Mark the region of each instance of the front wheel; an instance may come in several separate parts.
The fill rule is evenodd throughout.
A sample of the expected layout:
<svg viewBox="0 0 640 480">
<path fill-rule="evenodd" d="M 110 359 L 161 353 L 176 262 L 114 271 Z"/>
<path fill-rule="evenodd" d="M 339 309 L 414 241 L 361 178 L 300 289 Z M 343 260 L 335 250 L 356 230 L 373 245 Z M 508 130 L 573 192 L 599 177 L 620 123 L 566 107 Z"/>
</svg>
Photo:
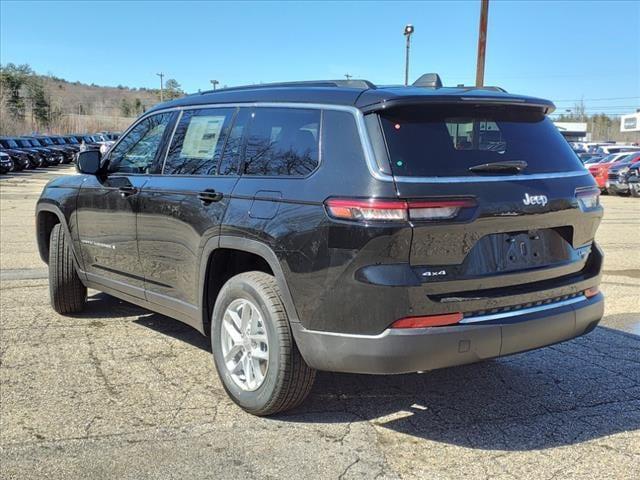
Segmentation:
<svg viewBox="0 0 640 480">
<path fill-rule="evenodd" d="M 311 389 L 315 378 L 315 371 L 305 363 L 294 341 L 288 319 L 275 278 L 267 273 L 255 271 L 240 274 L 230 279 L 222 288 L 216 301 L 212 317 L 211 336 L 212 348 L 216 369 L 226 391 L 232 400 L 247 412 L 261 416 L 274 414 L 296 407 L 304 401 Z"/>
<path fill-rule="evenodd" d="M 640 198 L 640 183 L 630 183 L 629 187 L 629 191 L 632 197 Z"/>
<path fill-rule="evenodd" d="M 62 225 L 58 223 L 53 227 L 50 238 L 49 255 L 49 280 L 51 304 L 55 311 L 61 314 L 77 313 L 83 309 L 86 303 L 87 289 L 82 283 L 77 273 L 70 244 Z"/>
</svg>

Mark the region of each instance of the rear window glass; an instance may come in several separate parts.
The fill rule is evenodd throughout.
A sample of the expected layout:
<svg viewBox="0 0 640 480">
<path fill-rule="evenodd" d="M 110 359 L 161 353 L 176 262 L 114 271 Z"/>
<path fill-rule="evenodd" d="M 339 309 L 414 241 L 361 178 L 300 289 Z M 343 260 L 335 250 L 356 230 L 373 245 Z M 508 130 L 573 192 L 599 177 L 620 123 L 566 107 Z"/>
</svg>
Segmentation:
<svg viewBox="0 0 640 480">
<path fill-rule="evenodd" d="M 414 107 L 393 110 L 380 115 L 393 173 L 398 176 L 438 177 L 445 176 L 478 176 L 483 174 L 470 172 L 468 168 L 488 163 L 510 161 L 523 161 L 528 164 L 522 174 L 551 173 L 578 170 L 583 168 L 579 159 L 551 121 L 537 109 L 505 107 L 473 107 L 452 105 L 444 108 Z"/>
</svg>

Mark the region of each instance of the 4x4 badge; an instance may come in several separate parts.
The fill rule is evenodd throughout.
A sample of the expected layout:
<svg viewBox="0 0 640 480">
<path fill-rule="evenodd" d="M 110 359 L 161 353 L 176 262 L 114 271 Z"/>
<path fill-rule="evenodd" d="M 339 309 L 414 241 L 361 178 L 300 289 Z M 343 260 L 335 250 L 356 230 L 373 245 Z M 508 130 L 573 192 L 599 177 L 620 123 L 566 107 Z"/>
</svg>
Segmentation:
<svg viewBox="0 0 640 480">
<path fill-rule="evenodd" d="M 439 276 L 443 276 L 447 274 L 446 270 L 442 269 L 444 270 L 434 271 L 426 271 L 422 273 L 422 276 L 430 277 Z"/>
<path fill-rule="evenodd" d="M 546 195 L 530 195 L 526 192 L 523 201 L 524 205 L 539 205 L 544 206 L 548 203 L 548 199 Z"/>
</svg>

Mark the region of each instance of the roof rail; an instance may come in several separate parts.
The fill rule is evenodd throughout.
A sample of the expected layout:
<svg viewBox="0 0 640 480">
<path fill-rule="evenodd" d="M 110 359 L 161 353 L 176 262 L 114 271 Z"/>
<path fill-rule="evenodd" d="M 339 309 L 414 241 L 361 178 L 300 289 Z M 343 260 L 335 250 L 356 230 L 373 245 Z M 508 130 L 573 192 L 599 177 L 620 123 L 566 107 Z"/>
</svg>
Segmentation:
<svg viewBox="0 0 640 480">
<path fill-rule="evenodd" d="M 359 79 L 353 80 L 327 80 L 305 81 L 271 83 L 248 85 L 212 90 L 203 91 L 195 94 L 196 95 L 242 90 L 246 90 L 268 88 L 291 87 L 340 87 L 366 89 L 375 89 L 376 85 L 367 80 Z"/>
</svg>

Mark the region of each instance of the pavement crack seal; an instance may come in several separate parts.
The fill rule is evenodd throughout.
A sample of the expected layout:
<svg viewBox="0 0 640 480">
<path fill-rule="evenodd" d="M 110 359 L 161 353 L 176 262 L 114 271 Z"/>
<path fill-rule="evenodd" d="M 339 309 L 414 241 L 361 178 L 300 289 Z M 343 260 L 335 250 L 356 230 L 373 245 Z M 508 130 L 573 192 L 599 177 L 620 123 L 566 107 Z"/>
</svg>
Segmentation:
<svg viewBox="0 0 640 480">
<path fill-rule="evenodd" d="M 88 343 L 90 347 L 89 352 L 89 356 L 90 362 L 94 367 L 99 378 L 101 379 L 105 386 L 105 388 L 111 397 L 116 398 L 119 396 L 118 392 L 109 380 L 102 366 L 102 363 L 95 353 L 95 345 L 93 341 L 90 336 L 87 336 Z"/>
</svg>

